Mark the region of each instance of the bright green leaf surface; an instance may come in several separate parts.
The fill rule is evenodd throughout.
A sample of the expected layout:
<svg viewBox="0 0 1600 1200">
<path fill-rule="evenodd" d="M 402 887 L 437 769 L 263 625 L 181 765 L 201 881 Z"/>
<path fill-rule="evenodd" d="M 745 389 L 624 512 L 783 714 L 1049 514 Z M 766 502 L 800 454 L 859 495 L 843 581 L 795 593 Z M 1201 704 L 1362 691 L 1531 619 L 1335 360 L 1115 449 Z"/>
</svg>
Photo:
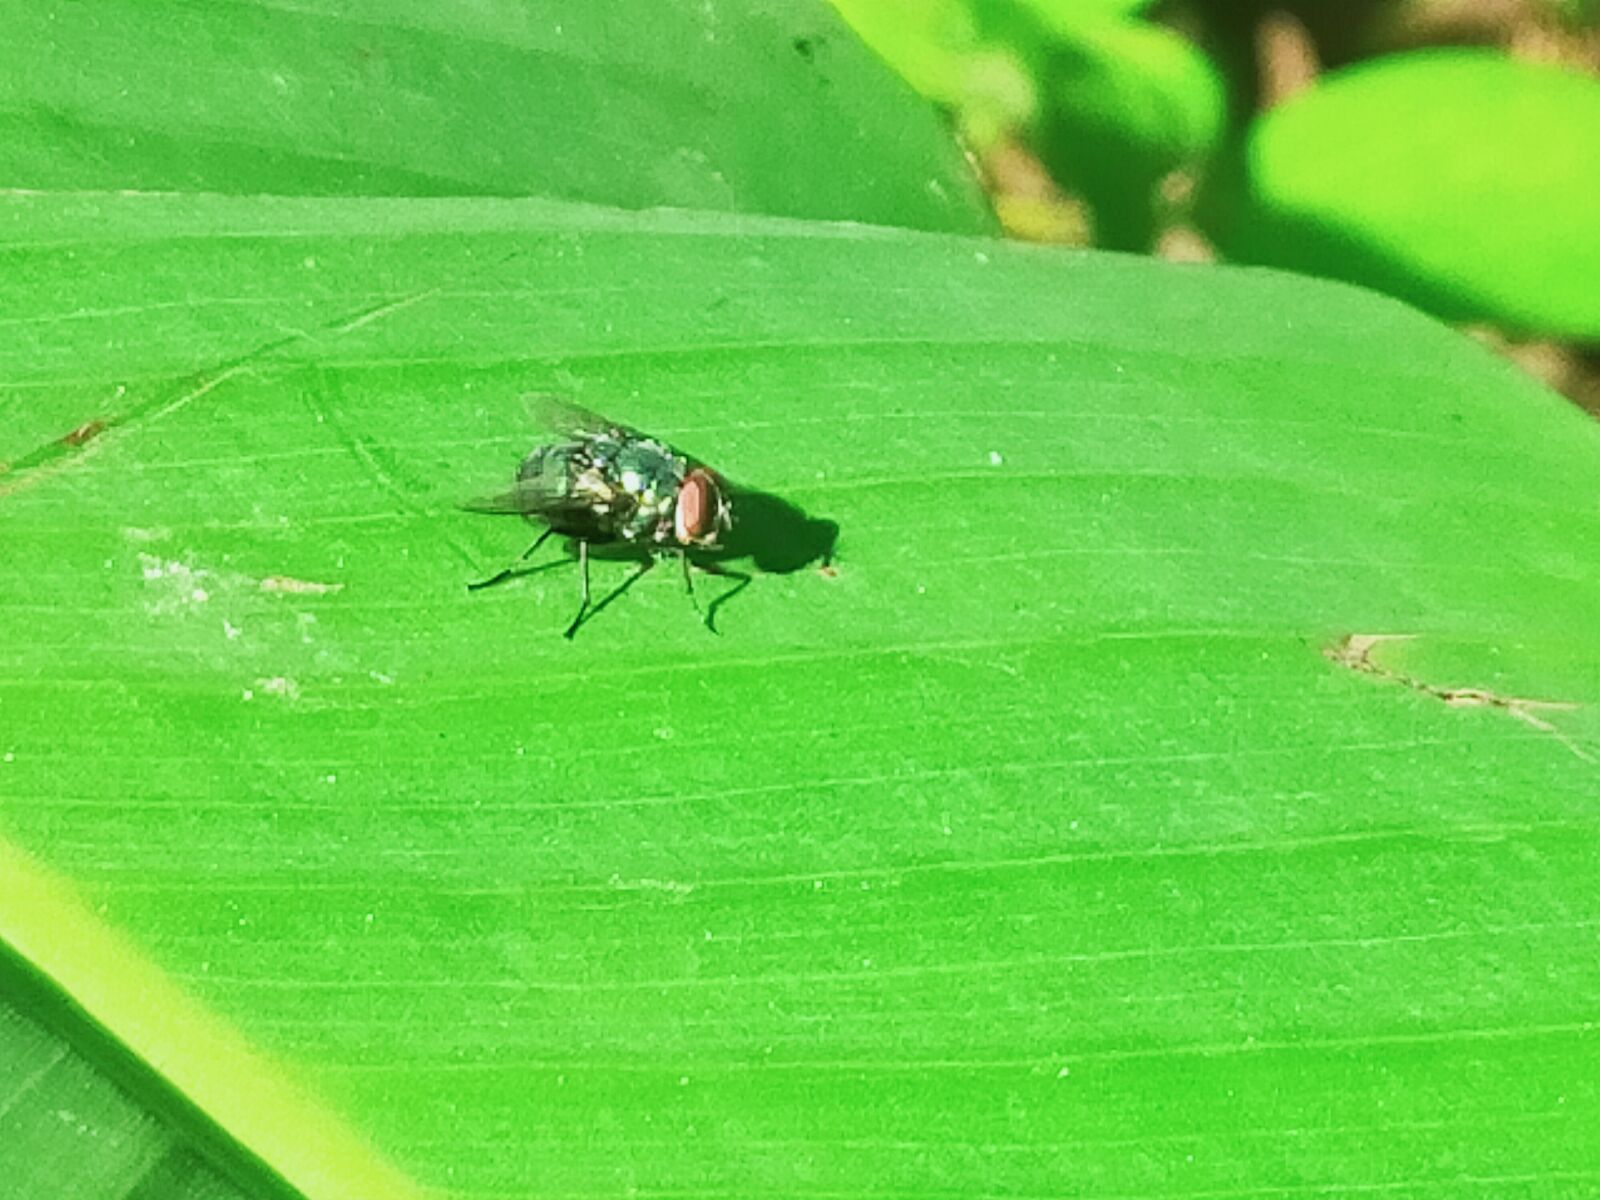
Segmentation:
<svg viewBox="0 0 1600 1200">
<path fill-rule="evenodd" d="M 420 0 L 309 0 L 291 5 L 242 0 L 160 6 L 137 0 L 100 0 L 91 4 L 49 2 L 7 6 L 0 54 L 0 186 L 54 190 L 135 188 L 244 194 L 545 195 L 632 207 L 662 205 L 850 220 L 982 233 L 993 225 L 970 171 L 932 112 L 876 61 L 823 3 L 762 4 L 741 0 L 672 5 L 646 0 L 567 5 L 549 0 L 477 0 L 469 5 Z"/>
<path fill-rule="evenodd" d="M 1028 15 L 1040 21 L 1044 27 L 1063 39 L 1072 39 L 1083 31 L 1097 26 L 1120 25 L 1152 6 L 1151 0 L 974 0 L 981 8 L 992 13 L 1005 10 Z"/>
<path fill-rule="evenodd" d="M 1248 142 L 1244 180 L 1234 179 L 1216 198 L 1212 230 L 1231 256 L 1365 283 L 1415 301 L 1447 317 L 1496 321 L 1531 332 L 1600 338 L 1600 238 L 1595 237 L 1595 197 L 1600 194 L 1600 82 L 1573 72 L 1522 63 L 1477 51 L 1439 51 L 1392 57 L 1336 74 L 1261 120 Z"/>
<path fill-rule="evenodd" d="M 1026 60 L 1015 45 L 986 26 L 983 8 L 966 0 L 833 0 L 834 5 L 860 38 L 921 93 L 952 111 L 964 139 L 979 150 L 1017 132 L 1033 114 L 1036 101 L 1035 89 Z"/>
<path fill-rule="evenodd" d="M 921 93 L 950 105 L 958 104 L 965 98 L 970 58 L 979 48 L 977 23 L 969 0 L 832 0 L 834 6 L 859 36 Z"/>
<path fill-rule="evenodd" d="M 1599 436 L 1593 425 L 1463 340 L 1385 299 L 1304 280 L 903 233 L 671 214 L 642 218 L 533 202 L 5 198 L 0 420 L 0 851 L 27 853 L 61 888 L 0 886 L 0 933 L 50 975 L 98 990 L 91 1011 L 312 1196 L 351 1195 L 286 1164 L 315 1118 L 241 1113 L 266 1062 L 388 1164 L 449 1196 L 1168 1196 L 1366 1192 L 1433 1197 L 1580 1196 L 1600 1185 L 1600 872 Z M 570 568 L 470 596 L 462 585 L 523 549 L 528 530 L 450 506 L 502 483 L 533 438 L 517 396 L 554 387 L 661 434 L 840 529 L 835 573 L 760 574 L 703 629 L 672 570 L 648 575 L 566 643 L 577 583 Z M 152 1018 L 135 956 L 260 1058 L 183 1053 L 199 1022 Z M 109 426 L 75 447 L 57 439 L 92 418 Z"/>
</svg>

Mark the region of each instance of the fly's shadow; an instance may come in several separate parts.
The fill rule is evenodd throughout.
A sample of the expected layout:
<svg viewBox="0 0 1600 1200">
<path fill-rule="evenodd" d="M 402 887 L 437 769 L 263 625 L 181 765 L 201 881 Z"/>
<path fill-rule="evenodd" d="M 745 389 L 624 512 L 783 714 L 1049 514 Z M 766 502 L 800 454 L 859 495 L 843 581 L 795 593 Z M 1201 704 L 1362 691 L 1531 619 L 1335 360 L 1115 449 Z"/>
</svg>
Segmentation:
<svg viewBox="0 0 1600 1200">
<path fill-rule="evenodd" d="M 714 631 L 717 611 L 750 585 L 754 574 L 733 571 L 720 565 L 726 560 L 749 560 L 756 573 L 791 574 L 813 564 L 831 565 L 840 528 L 833 520 L 811 517 L 797 506 L 773 494 L 729 484 L 734 522 L 717 549 L 694 552 L 690 558 L 704 569 L 707 562 L 716 564 L 723 574 L 742 577 L 736 585 L 716 598 L 706 609 L 706 626 Z"/>
<path fill-rule="evenodd" d="M 706 553 L 712 559 L 749 559 L 759 573 L 790 574 L 813 564 L 831 565 L 840 528 L 835 521 L 810 516 L 797 506 L 773 494 L 730 484 L 735 519 L 720 548 Z"/>
</svg>

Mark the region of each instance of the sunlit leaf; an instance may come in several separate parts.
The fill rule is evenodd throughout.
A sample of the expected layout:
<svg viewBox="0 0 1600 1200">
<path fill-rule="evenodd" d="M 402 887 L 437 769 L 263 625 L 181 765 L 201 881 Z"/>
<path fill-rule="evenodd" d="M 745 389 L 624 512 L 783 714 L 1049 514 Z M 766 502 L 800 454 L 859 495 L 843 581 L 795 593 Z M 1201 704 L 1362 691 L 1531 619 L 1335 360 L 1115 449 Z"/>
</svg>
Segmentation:
<svg viewBox="0 0 1600 1200">
<path fill-rule="evenodd" d="M 1455 50 L 1398 55 L 1342 71 L 1261 119 L 1251 134 L 1241 174 L 1222 178 L 1211 199 L 1210 229 L 1231 256 L 1356 281 L 1407 298 L 1449 318 L 1491 320 L 1520 330 L 1592 339 L 1600 335 L 1600 238 L 1596 238 L 1593 198 L 1600 193 L 1600 82 L 1568 70 L 1513 61 L 1486 52 Z"/>
<path fill-rule="evenodd" d="M 370 1195 L 765 1195 L 1579 1194 L 1599 1177 L 1597 785 L 1600 781 L 1600 437 L 1593 424 L 1460 338 L 1386 299 L 1301 279 L 852 227 L 490 201 L 9 196 L 0 205 L 8 268 L 0 352 L 0 783 L 0 937 L 259 1157 L 313 1197 Z M 533 439 L 520 396 L 552 389 L 675 441 L 749 488 L 759 570 L 707 630 L 673 570 L 647 575 L 566 642 L 578 584 L 569 566 L 470 596 L 463 584 L 519 554 L 532 531 L 453 504 L 504 484 Z M 831 567 L 813 533 L 838 526 Z M 701 577 L 703 606 L 732 583 Z M 629 570 L 598 563 L 599 588 Z"/>
</svg>

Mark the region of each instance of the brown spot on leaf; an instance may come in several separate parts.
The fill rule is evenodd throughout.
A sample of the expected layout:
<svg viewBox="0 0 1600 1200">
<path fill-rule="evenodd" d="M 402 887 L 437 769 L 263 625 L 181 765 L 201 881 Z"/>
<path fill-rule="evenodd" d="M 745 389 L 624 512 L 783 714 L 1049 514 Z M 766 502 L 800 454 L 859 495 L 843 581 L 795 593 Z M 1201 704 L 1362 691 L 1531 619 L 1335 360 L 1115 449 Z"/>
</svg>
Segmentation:
<svg viewBox="0 0 1600 1200">
<path fill-rule="evenodd" d="M 101 433 L 108 427 L 105 420 L 96 418 L 86 421 L 64 435 L 59 439 L 62 444 L 69 447 L 80 447 Z"/>
</svg>

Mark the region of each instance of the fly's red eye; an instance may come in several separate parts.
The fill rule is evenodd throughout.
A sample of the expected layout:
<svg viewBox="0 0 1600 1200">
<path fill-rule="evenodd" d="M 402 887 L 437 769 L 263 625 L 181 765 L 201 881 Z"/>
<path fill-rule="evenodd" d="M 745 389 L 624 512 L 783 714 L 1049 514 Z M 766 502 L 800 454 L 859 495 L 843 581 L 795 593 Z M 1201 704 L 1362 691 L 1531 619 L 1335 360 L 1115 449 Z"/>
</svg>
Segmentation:
<svg viewBox="0 0 1600 1200">
<path fill-rule="evenodd" d="M 680 488 L 677 499 L 675 515 L 675 533 L 679 543 L 688 543 L 697 539 L 703 530 L 706 515 L 708 482 L 701 471 L 691 471 Z"/>
<path fill-rule="evenodd" d="M 675 514 L 675 536 L 682 545 L 704 540 L 713 521 L 714 491 L 715 485 L 709 473 L 697 467 L 689 472 L 678 492 Z"/>
</svg>

